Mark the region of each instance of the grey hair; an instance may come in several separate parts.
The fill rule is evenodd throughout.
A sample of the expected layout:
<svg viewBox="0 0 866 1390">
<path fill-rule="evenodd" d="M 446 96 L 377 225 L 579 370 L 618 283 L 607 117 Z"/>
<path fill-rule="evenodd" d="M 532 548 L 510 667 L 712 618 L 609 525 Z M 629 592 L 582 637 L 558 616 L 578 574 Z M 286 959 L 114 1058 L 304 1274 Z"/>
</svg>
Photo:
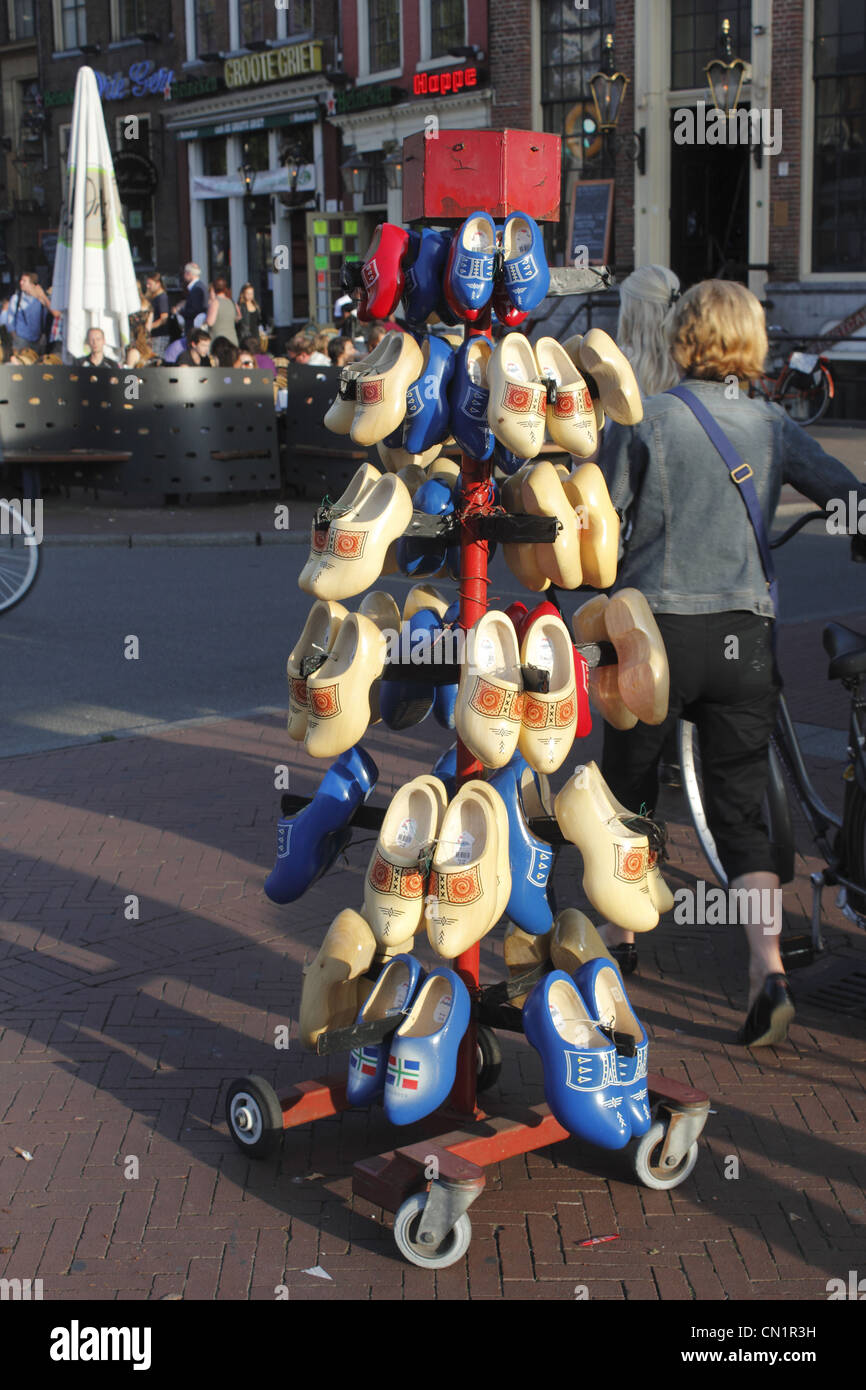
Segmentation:
<svg viewBox="0 0 866 1390">
<path fill-rule="evenodd" d="M 196 263 L 190 262 L 185 265 L 184 270 L 186 272 L 193 272 L 199 278 L 201 274 L 201 267 Z"/>
<path fill-rule="evenodd" d="M 680 282 L 674 272 L 664 266 L 648 265 L 637 269 L 625 279 L 620 287 L 620 308 L 616 341 L 632 366 L 643 395 L 648 396 L 663 392 L 680 380 L 680 372 L 669 352 L 665 325 L 672 308 L 680 296 Z"/>
</svg>

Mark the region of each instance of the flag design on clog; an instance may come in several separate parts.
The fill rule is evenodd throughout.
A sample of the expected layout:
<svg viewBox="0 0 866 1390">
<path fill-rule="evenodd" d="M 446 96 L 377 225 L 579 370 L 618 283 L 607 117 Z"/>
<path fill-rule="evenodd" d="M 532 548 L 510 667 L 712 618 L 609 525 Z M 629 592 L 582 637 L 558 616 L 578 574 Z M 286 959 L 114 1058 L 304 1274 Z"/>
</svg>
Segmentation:
<svg viewBox="0 0 866 1390">
<path fill-rule="evenodd" d="M 400 1089 L 417 1090 L 420 1078 L 420 1062 L 411 1060 L 399 1059 L 393 1053 L 389 1058 L 386 1082 Z"/>
</svg>

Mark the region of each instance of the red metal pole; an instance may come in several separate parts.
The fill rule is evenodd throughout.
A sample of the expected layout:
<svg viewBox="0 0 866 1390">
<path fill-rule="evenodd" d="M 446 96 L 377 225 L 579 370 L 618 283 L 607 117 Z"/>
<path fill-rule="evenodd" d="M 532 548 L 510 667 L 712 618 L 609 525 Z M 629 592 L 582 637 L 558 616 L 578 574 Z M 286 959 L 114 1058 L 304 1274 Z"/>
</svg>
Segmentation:
<svg viewBox="0 0 866 1390">
<path fill-rule="evenodd" d="M 461 538 L 460 627 L 466 634 L 487 608 L 488 541 L 477 538 L 477 528 L 472 520 L 463 523 Z M 454 1086 L 450 1098 L 452 1108 L 462 1114 L 476 1114 L 477 1028 L 473 1018 L 461 1044 Z M 492 469 L 491 462 L 480 462 L 463 455 L 461 461 L 464 509 L 473 514 L 486 493 Z M 454 968 L 466 985 L 473 1000 L 477 997 L 479 986 L 480 944 L 476 944 L 457 958 Z M 483 777 L 484 767 L 458 739 L 457 748 L 457 776 L 458 786 L 474 776 Z M 485 315 L 484 325 L 469 329 L 471 334 L 490 337 L 489 315 Z"/>
</svg>

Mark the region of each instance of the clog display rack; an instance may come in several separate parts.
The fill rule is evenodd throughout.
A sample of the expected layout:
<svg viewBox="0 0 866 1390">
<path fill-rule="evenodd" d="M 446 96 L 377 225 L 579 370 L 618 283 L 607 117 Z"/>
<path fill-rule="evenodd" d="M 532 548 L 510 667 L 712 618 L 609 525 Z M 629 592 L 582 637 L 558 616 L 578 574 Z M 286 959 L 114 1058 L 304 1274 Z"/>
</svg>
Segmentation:
<svg viewBox="0 0 866 1390">
<path fill-rule="evenodd" d="M 447 1104 L 414 1124 L 414 1141 L 353 1164 L 353 1192 L 395 1215 L 394 1236 L 401 1253 L 413 1263 L 430 1268 L 445 1267 L 462 1258 L 472 1236 L 467 1210 L 483 1191 L 486 1167 L 571 1137 L 547 1105 L 479 1104 L 479 1094 L 495 1084 L 501 1058 L 495 1030 L 524 1031 L 521 1010 L 514 1005 L 551 969 L 545 962 L 497 985 L 480 987 L 480 942 L 476 942 L 452 963 L 472 1002 L 471 1015 L 459 1049 L 455 1081 Z M 520 210 L 539 222 L 559 219 L 560 155 L 558 138 L 529 132 L 446 131 L 436 141 L 412 136 L 404 144 L 404 218 L 415 225 L 458 226 L 480 206 L 498 218 Z M 554 517 L 506 515 L 490 506 L 492 462 L 472 458 L 461 455 L 461 504 L 456 522 L 460 553 L 459 628 L 468 634 L 487 609 L 488 559 L 491 541 L 542 544 L 553 540 L 559 525 Z M 304 1080 L 280 1095 L 262 1077 L 245 1077 L 230 1083 L 226 1105 L 230 1135 L 248 1157 L 271 1153 L 287 1130 L 328 1118 L 349 1107 L 345 1079 Z M 646 1082 L 653 1122 L 633 1152 L 635 1172 L 644 1185 L 673 1188 L 692 1171 L 710 1102 L 704 1092 L 650 1071 Z M 320 1033 L 315 1046 L 320 1055 L 382 1044 L 396 1027 L 393 1019 L 378 1019 Z M 607 274 L 578 268 L 556 271 L 552 292 L 576 294 L 596 289 Z M 484 776 L 485 769 L 458 736 L 456 785 Z M 557 850 L 566 840 L 554 817 L 538 816 L 527 822 L 531 833 Z M 577 644 L 590 668 L 614 663 L 616 655 L 605 641 Z M 380 830 L 385 812 L 362 804 L 351 819 L 351 829 Z M 442 535 L 441 521 L 415 511 L 406 536 Z M 423 674 L 433 686 L 455 683 L 459 672 L 443 665 Z M 418 680 L 418 666 L 387 664 L 383 679 Z M 489 309 L 466 326 L 467 336 L 491 338 Z M 308 799 L 286 795 L 282 803 L 283 816 L 299 811 Z"/>
</svg>

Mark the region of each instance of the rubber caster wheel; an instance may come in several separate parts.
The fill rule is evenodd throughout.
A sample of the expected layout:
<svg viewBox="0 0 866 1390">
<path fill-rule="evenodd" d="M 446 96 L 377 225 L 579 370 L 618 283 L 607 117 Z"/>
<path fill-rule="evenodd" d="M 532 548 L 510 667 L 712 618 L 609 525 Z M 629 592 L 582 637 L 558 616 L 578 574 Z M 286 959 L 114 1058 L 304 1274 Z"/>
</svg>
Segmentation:
<svg viewBox="0 0 866 1390">
<path fill-rule="evenodd" d="M 502 1054 L 498 1040 L 493 1032 L 484 1025 L 479 1025 L 477 1031 L 477 1065 L 476 1092 L 480 1093 L 489 1089 L 496 1084 L 501 1070 Z"/>
<path fill-rule="evenodd" d="M 231 1084 L 226 1101 L 226 1118 L 231 1136 L 238 1147 L 248 1156 L 258 1158 L 265 1157 L 276 1149 L 283 1135 L 282 1108 L 273 1086 L 258 1075 L 236 1081 Z"/>
<path fill-rule="evenodd" d="M 471 1239 L 471 1224 L 467 1214 L 463 1213 L 438 1246 L 427 1245 L 418 1240 L 417 1235 L 420 1219 L 427 1202 L 427 1192 L 422 1192 L 409 1197 L 401 1206 L 395 1216 L 394 1229 L 395 1242 L 402 1255 L 413 1264 L 430 1269 L 445 1268 L 455 1263 L 467 1252 Z"/>
<path fill-rule="evenodd" d="M 664 1189 L 678 1186 L 692 1173 L 698 1158 L 698 1142 L 693 1143 L 675 1168 L 664 1168 L 660 1167 L 661 1150 L 667 1127 L 662 1122 L 656 1121 L 641 1139 L 634 1153 L 633 1161 L 635 1173 L 642 1184 L 652 1189 Z"/>
</svg>

